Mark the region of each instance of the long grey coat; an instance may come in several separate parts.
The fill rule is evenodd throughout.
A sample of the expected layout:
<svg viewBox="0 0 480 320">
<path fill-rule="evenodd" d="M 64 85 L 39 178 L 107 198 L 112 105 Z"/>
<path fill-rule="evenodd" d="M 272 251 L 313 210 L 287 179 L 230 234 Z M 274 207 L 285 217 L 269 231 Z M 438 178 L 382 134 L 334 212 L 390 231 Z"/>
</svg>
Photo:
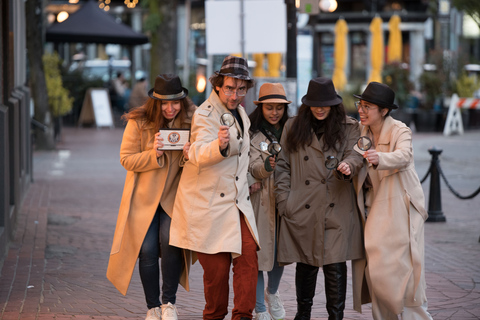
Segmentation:
<svg viewBox="0 0 480 320">
<path fill-rule="evenodd" d="M 358 122 L 348 116 L 344 128 L 346 138 L 338 147 L 339 152 L 331 151 L 323 152 L 323 139 L 318 140 L 312 131 L 312 144 L 294 153 L 290 153 L 283 147 L 275 172 L 276 190 L 276 197 L 280 218 L 278 261 L 283 264 L 298 262 L 320 267 L 327 264 L 337 263 L 364 257 L 361 220 L 355 204 L 355 196 L 353 187 L 349 177 L 334 176 L 334 170 L 328 170 L 325 166 L 325 160 L 327 156 L 332 155 L 349 165 L 354 176 L 362 165 L 363 158 L 352 149 L 359 136 L 359 129 Z M 285 147 L 287 135 L 296 133 L 290 131 L 293 119 L 286 122 L 280 143 Z"/>
<path fill-rule="evenodd" d="M 259 271 L 271 271 L 274 265 L 276 222 L 274 184 L 274 171 L 267 171 L 264 164 L 270 153 L 260 150 L 260 142 L 270 142 L 262 132 L 257 132 L 252 136 L 250 150 L 251 154 L 250 159 L 249 171 L 254 179 L 252 182 L 262 182 L 262 189 L 252 194 L 251 199 L 254 210 L 261 247 L 261 251 L 257 251 L 258 255 Z"/>
<path fill-rule="evenodd" d="M 424 268 L 424 222 L 428 216 L 424 206 L 424 194 L 414 166 L 411 130 L 403 123 L 387 115 L 376 148 L 379 155 L 379 163 L 376 167 L 380 181 L 377 193 L 372 203 L 368 217 L 365 222 L 364 193 L 362 187 L 367 175 L 369 163 L 365 162 L 359 173 L 353 180 L 357 195 L 358 205 L 365 223 L 365 245 L 367 264 L 371 276 L 372 288 L 378 299 L 396 314 L 402 313 L 403 306 L 421 306 L 426 300 L 425 290 L 426 286 Z M 360 288 L 364 277 L 365 261 L 359 260 L 355 262 L 360 267 L 363 263 L 363 268 L 356 268 L 352 275 L 354 287 Z M 357 311 L 361 311 L 360 299 L 367 303 L 365 296 L 360 297 L 360 291 L 354 290 L 354 307 Z M 368 127 L 361 127 L 361 135 L 367 135 Z"/>
</svg>

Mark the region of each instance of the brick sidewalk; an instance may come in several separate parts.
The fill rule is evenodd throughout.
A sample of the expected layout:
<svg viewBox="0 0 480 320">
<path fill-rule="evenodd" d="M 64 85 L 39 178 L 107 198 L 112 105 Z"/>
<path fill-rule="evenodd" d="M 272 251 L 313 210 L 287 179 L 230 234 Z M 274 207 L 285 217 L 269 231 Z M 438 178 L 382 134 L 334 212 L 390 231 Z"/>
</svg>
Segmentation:
<svg viewBox="0 0 480 320">
<path fill-rule="evenodd" d="M 123 130 L 65 128 L 62 141 L 55 152 L 34 152 L 34 178 L 20 212 L 15 237 L 1 271 L 0 288 L 1 319 L 144 319 L 146 310 L 143 293 L 137 270 L 135 270 L 128 294 L 124 298 L 105 278 L 106 268 L 126 171 L 119 164 L 118 154 Z M 459 200 L 442 186 L 442 203 L 447 223 L 427 223 L 425 227 L 427 296 L 429 300 L 429 309 L 434 319 L 480 319 L 480 195 L 471 200 Z M 438 134 L 415 134 L 414 141 L 417 170 L 420 177 L 428 170 L 429 156 L 421 152 L 433 143 L 443 143 L 445 160 L 441 164 L 452 184 L 459 187 L 462 194 L 472 193 L 480 183 L 478 165 L 480 158 L 480 131 L 459 137 L 444 138 Z M 179 287 L 177 302 L 180 319 L 202 319 L 203 300 L 202 270 L 198 263 L 192 267 L 190 293 Z M 287 319 L 293 319 L 295 311 L 294 265 L 286 267 L 280 288 L 287 312 Z M 316 319 L 327 319 L 322 276 L 320 271 L 312 316 Z M 348 286 L 345 319 L 371 319 L 369 304 L 365 306 L 363 315 L 352 311 L 351 287 Z M 468 151 L 468 156 L 458 156 L 462 150 L 459 146 Z M 428 183 L 424 183 L 424 188 L 428 201 Z"/>
</svg>

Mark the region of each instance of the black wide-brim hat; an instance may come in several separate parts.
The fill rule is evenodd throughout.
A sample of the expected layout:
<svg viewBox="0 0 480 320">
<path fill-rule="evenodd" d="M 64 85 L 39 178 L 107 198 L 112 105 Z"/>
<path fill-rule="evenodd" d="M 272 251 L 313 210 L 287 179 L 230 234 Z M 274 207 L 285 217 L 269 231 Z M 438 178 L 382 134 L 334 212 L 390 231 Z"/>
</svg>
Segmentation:
<svg viewBox="0 0 480 320">
<path fill-rule="evenodd" d="M 397 109 L 398 107 L 394 102 L 395 98 L 395 94 L 393 90 L 388 86 L 384 84 L 376 82 L 370 82 L 364 91 L 361 95 L 357 95 L 353 94 L 354 97 L 374 104 L 380 107 L 392 109 Z"/>
<path fill-rule="evenodd" d="M 248 64 L 246 59 L 239 57 L 229 55 L 225 58 L 219 71 L 216 71 L 215 74 L 239 79 L 244 80 L 253 80 L 249 75 Z"/>
<path fill-rule="evenodd" d="M 308 106 L 313 107 L 329 107 L 338 105 L 342 102 L 342 98 L 337 94 L 335 90 L 334 85 L 331 79 L 323 77 L 319 77 L 314 79 L 310 80 L 307 91 L 307 94 L 301 98 L 302 103 Z"/>
<path fill-rule="evenodd" d="M 155 82 L 154 88 L 150 89 L 148 93 L 149 96 L 154 99 L 167 101 L 178 100 L 185 98 L 188 94 L 188 90 L 182 86 L 180 79 L 178 76 L 171 74 L 161 74 L 156 77 Z"/>
</svg>

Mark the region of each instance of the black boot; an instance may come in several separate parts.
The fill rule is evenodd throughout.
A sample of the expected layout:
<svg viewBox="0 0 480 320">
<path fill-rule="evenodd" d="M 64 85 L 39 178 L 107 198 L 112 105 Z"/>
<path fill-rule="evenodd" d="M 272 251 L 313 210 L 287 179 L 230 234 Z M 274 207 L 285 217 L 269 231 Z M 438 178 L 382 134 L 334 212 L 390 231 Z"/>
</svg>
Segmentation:
<svg viewBox="0 0 480 320">
<path fill-rule="evenodd" d="M 327 304 L 326 303 L 327 310 L 329 315 L 328 320 L 339 320 L 343 319 L 344 312 L 345 306 L 346 292 L 347 280 L 347 271 L 346 262 L 342 262 L 340 263 L 336 263 L 323 266 L 323 269 L 325 281 L 325 289 Z"/>
<path fill-rule="evenodd" d="M 297 263 L 296 268 L 295 279 L 297 302 L 297 312 L 294 320 L 310 320 L 311 314 L 311 309 L 313 304 L 313 300 L 315 293 L 317 276 L 319 268 L 317 267 L 301 263 Z"/>
</svg>

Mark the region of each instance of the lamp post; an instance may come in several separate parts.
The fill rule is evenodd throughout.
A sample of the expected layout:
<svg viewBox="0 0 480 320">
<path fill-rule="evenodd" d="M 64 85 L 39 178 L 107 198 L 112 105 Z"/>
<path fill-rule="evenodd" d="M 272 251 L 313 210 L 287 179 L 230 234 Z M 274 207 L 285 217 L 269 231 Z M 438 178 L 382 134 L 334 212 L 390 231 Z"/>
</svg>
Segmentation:
<svg viewBox="0 0 480 320">
<path fill-rule="evenodd" d="M 285 0 L 287 13 L 287 43 L 286 66 L 286 74 L 287 78 L 297 78 L 297 43 L 296 39 L 297 35 L 297 29 L 296 25 L 297 21 L 296 16 L 296 11 L 295 0 Z"/>
</svg>

